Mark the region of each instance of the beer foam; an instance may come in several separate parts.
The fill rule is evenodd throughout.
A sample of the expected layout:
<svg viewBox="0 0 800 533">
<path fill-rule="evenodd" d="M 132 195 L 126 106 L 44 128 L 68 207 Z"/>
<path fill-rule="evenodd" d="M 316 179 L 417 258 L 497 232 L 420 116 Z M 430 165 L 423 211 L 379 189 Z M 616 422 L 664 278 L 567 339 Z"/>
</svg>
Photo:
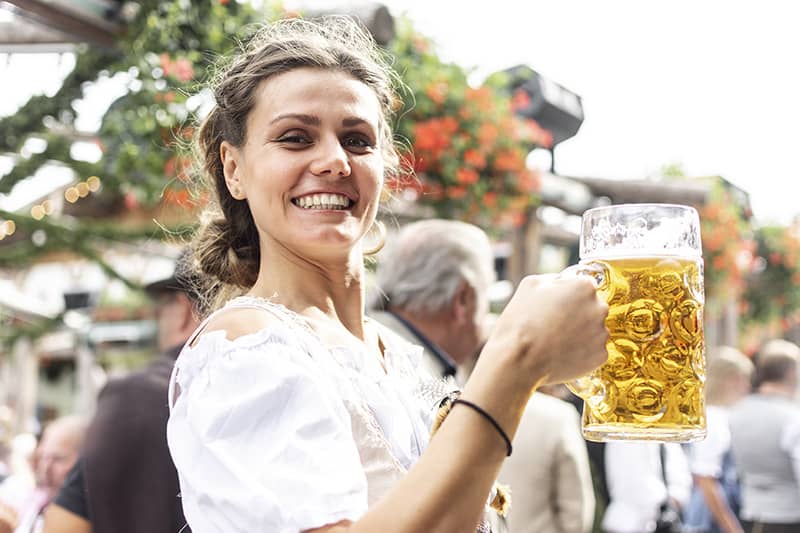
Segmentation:
<svg viewBox="0 0 800 533">
<path fill-rule="evenodd" d="M 590 230 L 582 233 L 580 245 L 581 258 L 658 255 L 700 257 L 701 251 L 699 224 L 684 217 L 671 218 L 667 217 L 649 220 L 644 217 L 638 217 L 623 223 L 615 222 L 609 218 L 602 218 L 592 225 Z"/>
</svg>

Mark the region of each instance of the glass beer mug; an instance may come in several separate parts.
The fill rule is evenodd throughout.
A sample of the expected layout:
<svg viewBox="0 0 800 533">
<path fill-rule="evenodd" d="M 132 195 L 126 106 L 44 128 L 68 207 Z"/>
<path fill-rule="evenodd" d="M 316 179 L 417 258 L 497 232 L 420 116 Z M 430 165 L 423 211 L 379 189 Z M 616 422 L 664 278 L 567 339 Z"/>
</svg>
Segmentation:
<svg viewBox="0 0 800 533">
<path fill-rule="evenodd" d="M 703 328 L 704 285 L 699 217 L 695 209 L 687 206 L 662 204 L 628 204 L 595 208 L 585 212 L 582 219 L 579 265 L 567 270 L 592 276 L 596 279 L 598 294 L 610 305 L 606 325 L 610 335 L 607 343 L 608 361 L 597 370 L 567 385 L 584 400 L 582 424 L 584 437 L 592 441 L 628 440 L 691 442 L 705 438 L 706 424 L 704 393 L 705 363 Z"/>
</svg>

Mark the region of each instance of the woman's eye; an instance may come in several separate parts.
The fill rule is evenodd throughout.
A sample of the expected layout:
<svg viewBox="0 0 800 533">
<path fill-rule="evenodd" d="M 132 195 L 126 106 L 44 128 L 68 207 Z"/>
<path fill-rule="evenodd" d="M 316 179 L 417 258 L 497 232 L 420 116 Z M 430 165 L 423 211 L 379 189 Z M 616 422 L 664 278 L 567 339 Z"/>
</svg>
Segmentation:
<svg viewBox="0 0 800 533">
<path fill-rule="evenodd" d="M 359 135 L 349 136 L 344 139 L 343 144 L 346 148 L 358 150 L 365 151 L 374 147 L 373 142 L 369 139 L 363 136 Z"/>
<path fill-rule="evenodd" d="M 294 133 L 290 133 L 282 136 L 276 140 L 281 143 L 292 144 L 297 144 L 302 145 L 311 144 L 311 140 L 308 136 L 301 134 Z"/>
</svg>

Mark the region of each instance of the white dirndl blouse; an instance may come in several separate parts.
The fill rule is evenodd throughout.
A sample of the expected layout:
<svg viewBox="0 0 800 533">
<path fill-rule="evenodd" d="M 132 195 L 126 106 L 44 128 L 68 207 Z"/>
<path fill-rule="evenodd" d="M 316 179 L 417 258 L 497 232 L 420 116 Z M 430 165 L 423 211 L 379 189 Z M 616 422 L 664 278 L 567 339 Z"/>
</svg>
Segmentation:
<svg viewBox="0 0 800 533">
<path fill-rule="evenodd" d="M 258 307 L 278 316 L 280 323 L 230 341 L 223 330 L 203 334 L 192 347 L 193 336 L 177 358 L 170 386 L 170 416 L 167 429 L 169 447 L 178 471 L 184 513 L 193 533 L 244 532 L 294 533 L 347 519 L 355 521 L 402 477 L 425 449 L 438 400 L 451 390 L 445 382 L 422 374 L 418 366 L 423 351 L 383 328 L 380 335 L 385 348 L 384 367 L 377 359 L 346 347 L 326 347 L 300 316 L 270 300 L 242 297 L 232 300 L 225 308 Z"/>
</svg>

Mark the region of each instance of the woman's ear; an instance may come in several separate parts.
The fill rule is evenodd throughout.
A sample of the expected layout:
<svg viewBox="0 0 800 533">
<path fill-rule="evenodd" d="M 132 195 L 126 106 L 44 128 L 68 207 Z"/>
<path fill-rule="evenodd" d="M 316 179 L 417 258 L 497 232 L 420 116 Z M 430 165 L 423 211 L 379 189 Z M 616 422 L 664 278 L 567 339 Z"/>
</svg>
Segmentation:
<svg viewBox="0 0 800 533">
<path fill-rule="evenodd" d="M 220 157 L 224 174 L 226 185 L 232 197 L 237 200 L 242 200 L 246 199 L 246 193 L 241 178 L 241 169 L 240 162 L 241 154 L 238 149 L 227 141 L 223 141 L 220 146 Z"/>
</svg>

